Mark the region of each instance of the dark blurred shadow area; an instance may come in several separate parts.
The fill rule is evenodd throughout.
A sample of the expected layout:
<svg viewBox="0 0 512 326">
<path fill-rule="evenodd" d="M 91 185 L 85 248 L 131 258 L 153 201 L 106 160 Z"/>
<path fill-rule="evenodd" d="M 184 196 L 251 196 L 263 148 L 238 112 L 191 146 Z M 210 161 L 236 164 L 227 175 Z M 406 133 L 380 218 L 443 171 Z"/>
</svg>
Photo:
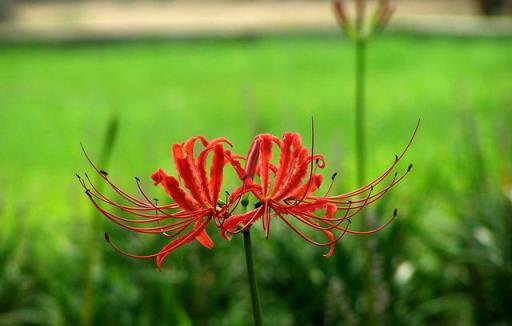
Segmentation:
<svg viewBox="0 0 512 326">
<path fill-rule="evenodd" d="M 354 45 L 339 33 L 329 1 L 26 1 L 0 0 L 0 325 L 249 325 L 253 320 L 241 238 L 225 241 L 213 225 L 208 228 L 216 247 L 209 251 L 193 241 L 170 255 L 161 273 L 152 260 L 133 260 L 118 254 L 104 241 L 105 231 L 122 248 L 138 254 L 152 253 L 166 244 L 166 238 L 130 234 L 112 224 L 93 208 L 74 174 L 89 174 L 94 182 L 102 183 L 84 157 L 80 144 L 117 185 L 140 197 L 135 175 L 151 196 L 165 202 L 168 196 L 153 184 L 150 175 L 159 168 L 174 171 L 169 147 L 192 136 L 227 137 L 235 143 L 234 151 L 245 154 L 255 133 L 268 132 L 279 136 L 288 131 L 301 132 L 304 142 L 309 142 L 311 116 L 315 119 L 315 150 L 326 155 L 325 180 L 335 172 L 339 173 L 331 191 L 344 192 L 355 189 Z M 512 325 L 512 130 L 512 40 L 511 3 L 507 0 L 396 0 L 396 17 L 389 30 L 369 42 L 367 56 L 367 140 L 368 180 L 378 176 L 404 148 L 419 118 L 422 126 L 398 171 L 403 172 L 414 162 L 412 173 L 367 213 L 378 223 L 384 223 L 396 207 L 400 215 L 384 230 L 369 238 L 347 235 L 337 245 L 333 257 L 323 258 L 324 249 L 309 245 L 277 219 L 272 220 L 272 232 L 268 242 L 258 222 L 252 236 L 265 325 Z M 225 176 L 225 190 L 230 191 L 238 184 L 233 172 Z M 109 196 L 117 195 L 105 183 L 101 186 Z M 372 302 L 368 291 L 369 278 L 374 286 Z M 329 185 L 325 181 L 319 192 L 326 192 Z M 369 318 L 367 302 L 374 306 Z M 373 264 L 366 263 L 370 251 Z"/>
</svg>

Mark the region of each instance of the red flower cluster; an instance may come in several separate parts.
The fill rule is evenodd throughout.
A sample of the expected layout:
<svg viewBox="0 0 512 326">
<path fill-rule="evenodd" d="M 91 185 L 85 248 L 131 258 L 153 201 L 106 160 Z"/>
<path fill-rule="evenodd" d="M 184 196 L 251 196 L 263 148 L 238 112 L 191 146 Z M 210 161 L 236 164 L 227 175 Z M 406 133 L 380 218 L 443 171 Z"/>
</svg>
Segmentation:
<svg viewBox="0 0 512 326">
<path fill-rule="evenodd" d="M 351 218 L 367 206 L 379 199 L 391 188 L 401 181 L 410 170 L 412 165 L 400 176 L 395 172 L 393 177 L 389 177 L 411 144 L 417 129 L 403 151 L 381 175 L 368 184 L 348 193 L 336 195 L 329 194 L 337 173 L 331 177 L 331 183 L 322 195 L 314 195 L 322 185 L 323 175 L 318 173 L 316 169 L 323 169 L 325 165 L 324 156 L 313 153 L 313 140 L 311 152 L 302 143 L 300 135 L 296 133 L 285 133 L 281 139 L 269 134 L 260 134 L 255 137 L 246 156 L 233 154 L 229 148 L 233 146 L 226 138 L 219 138 L 209 141 L 201 136 L 194 137 L 183 143 L 172 145 L 172 154 L 178 178 L 167 174 L 162 168 L 151 176 L 155 185 L 161 185 L 173 202 L 159 206 L 157 199 L 152 201 L 142 188 L 140 180 L 135 178 L 140 193 L 138 197 L 129 194 L 111 182 L 107 173 L 95 166 L 85 152 L 86 157 L 96 171 L 118 196 L 121 202 L 112 200 L 103 194 L 91 181 L 87 174 L 83 177 L 77 175 L 81 184 L 94 206 L 105 216 L 117 225 L 139 233 L 158 234 L 171 240 L 160 251 L 147 255 L 135 255 L 122 250 L 112 242 L 106 233 L 105 238 L 117 251 L 134 258 L 155 258 L 158 269 L 169 254 L 179 247 L 194 240 L 210 249 L 215 245 L 205 230 L 212 220 L 223 237 L 229 239 L 235 234 L 246 231 L 260 219 L 267 239 L 270 233 L 271 220 L 275 218 L 281 220 L 294 232 L 308 242 L 318 246 L 329 247 L 326 257 L 332 255 L 336 242 L 347 233 L 360 234 L 373 234 L 388 225 L 396 214 L 383 225 L 375 229 L 366 231 L 356 231 L 349 228 Z M 224 171 L 229 163 L 241 183 L 224 201 L 218 197 L 221 191 Z M 318 241 L 308 234 L 308 230 L 318 230 L 327 237 L 325 241 Z M 249 197 L 256 203 L 253 209 L 247 210 Z M 199 141 L 201 149 L 196 157 L 195 150 Z M 386 186 L 378 186 L 390 178 Z M 274 153 L 279 157 L 272 160 Z"/>
<path fill-rule="evenodd" d="M 350 16 L 346 7 L 346 0 L 331 0 L 333 10 L 336 20 L 341 28 L 348 37 L 355 41 L 371 36 L 375 33 L 380 32 L 388 25 L 395 11 L 395 6 L 393 5 L 391 0 L 377 0 L 375 8 L 370 15 L 367 15 L 368 7 L 367 9 L 368 2 L 365 0 L 356 0 L 355 3 L 354 17 Z"/>
</svg>

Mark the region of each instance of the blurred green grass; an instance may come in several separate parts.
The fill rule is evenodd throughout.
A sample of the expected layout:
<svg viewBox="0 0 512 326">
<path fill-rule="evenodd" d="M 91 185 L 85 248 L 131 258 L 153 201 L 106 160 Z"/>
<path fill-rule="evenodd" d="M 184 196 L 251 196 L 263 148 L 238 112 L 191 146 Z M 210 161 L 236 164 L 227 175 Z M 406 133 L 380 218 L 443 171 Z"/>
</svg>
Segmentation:
<svg viewBox="0 0 512 326">
<path fill-rule="evenodd" d="M 107 123 L 113 113 L 120 117 L 119 135 L 108 170 L 115 182 L 135 192 L 133 175 L 146 179 L 157 167 L 171 168 L 169 145 L 200 133 L 208 137 L 226 136 L 235 142 L 236 149 L 243 153 L 256 132 L 300 131 L 308 140 L 310 117 L 315 116 L 317 150 L 327 156 L 327 174 L 341 171 L 339 188 L 346 190 L 354 187 L 353 108 L 353 47 L 341 39 L 326 37 L 280 38 L 244 40 L 215 40 L 195 42 L 143 42 L 124 44 L 32 45 L 3 45 L 0 49 L 0 175 L 2 258 L 8 275 L 27 287 L 18 289 L 19 301 L 8 299 L 11 278 L 7 277 L 0 289 L 0 298 L 11 306 L 0 312 L 0 319 L 8 311 L 34 307 L 34 320 L 48 319 L 50 324 L 67 324 L 79 320 L 84 239 L 90 208 L 73 174 L 91 170 L 79 150 L 82 141 L 93 157 L 98 158 Z M 382 171 L 406 143 L 418 119 L 422 118 L 421 130 L 406 160 L 415 163 L 415 172 L 398 188 L 385 206 L 399 206 L 412 219 L 404 229 L 421 240 L 437 230 L 454 230 L 460 221 L 456 213 L 447 218 L 446 208 L 458 194 L 446 190 L 468 187 L 460 166 L 475 165 L 464 146 L 464 116 L 476 118 L 487 170 L 495 188 L 499 188 L 503 162 L 509 159 L 497 146 L 497 126 L 507 119 L 506 110 L 512 103 L 512 39 L 463 39 L 393 36 L 373 41 L 369 51 L 368 110 L 369 176 Z M 241 324 L 248 316 L 243 265 L 236 246 L 217 240 L 217 248 L 209 253 L 192 244 L 171 257 L 171 270 L 158 276 L 151 263 L 131 262 L 110 252 L 95 278 L 98 291 L 94 321 L 108 324 L 193 323 Z M 345 291 L 358 294 L 361 287 L 357 278 L 340 290 L 336 270 L 347 283 L 363 262 L 357 258 L 343 267 L 356 238 L 346 237 L 333 266 L 322 260 L 320 251 L 286 235 L 285 231 L 262 245 L 259 257 L 273 268 L 259 271 L 266 298 L 267 320 L 282 324 L 302 324 L 293 315 L 297 297 L 321 293 L 327 285 L 334 297 Z M 413 299 L 389 314 L 389 319 L 406 316 L 411 321 L 426 320 L 444 304 L 424 302 L 425 308 L 415 315 L 404 312 Z M 424 250 L 417 260 L 419 270 L 442 273 L 443 257 Z M 279 289 L 290 276 L 282 269 L 288 266 L 296 271 L 308 266 L 289 295 L 280 298 L 272 289 Z M 318 316 L 322 309 L 328 309 L 322 301 L 301 312 L 308 325 L 329 318 Z M 392 274 L 403 254 L 413 258 L 411 247 L 390 255 L 388 270 Z M 159 246 L 156 242 L 129 242 L 125 243 L 146 252 Z M 348 306 L 357 313 L 361 308 L 357 298 L 348 297 Z M 421 294 L 430 300 L 444 290 L 435 288 Z M 440 237 L 442 244 L 454 246 L 457 240 Z M 170 308 L 169 316 L 155 321 L 155 312 L 164 313 Z M 211 296 L 211 302 L 205 302 L 204 290 Z M 216 275 L 227 267 L 226 276 Z M 104 229 L 111 227 L 102 219 Z M 429 206 L 422 211 L 418 204 Z M 168 300 L 161 302 L 148 296 Z"/>
<path fill-rule="evenodd" d="M 120 144 L 112 162 L 121 175 L 147 173 L 168 162 L 167 152 L 170 144 L 196 134 L 203 134 L 209 137 L 224 135 L 234 140 L 241 151 L 245 150 L 254 131 L 266 131 L 279 134 L 286 130 L 297 130 L 308 136 L 310 116 L 314 116 L 317 123 L 319 150 L 328 154 L 335 148 L 341 152 L 350 172 L 353 153 L 352 70 L 353 51 L 349 45 L 337 39 L 284 39 L 244 41 L 155 43 L 86 46 L 37 46 L 3 47 L 0 59 L 1 110 L 2 148 L 1 177 L 7 184 L 22 183 L 25 188 L 39 178 L 57 178 L 64 183 L 70 173 L 85 167 L 77 145 L 80 140 L 93 152 L 98 145 L 105 123 L 113 110 L 121 116 Z M 369 132 L 371 168 L 380 170 L 382 160 L 392 156 L 404 144 L 419 117 L 424 120 L 422 133 L 417 145 L 426 157 L 444 160 L 453 153 L 445 146 L 458 110 L 469 110 L 478 113 L 478 119 L 491 128 L 496 114 L 511 102 L 510 83 L 512 40 L 460 40 L 454 39 L 395 37 L 378 40 L 371 45 L 369 60 Z"/>
</svg>

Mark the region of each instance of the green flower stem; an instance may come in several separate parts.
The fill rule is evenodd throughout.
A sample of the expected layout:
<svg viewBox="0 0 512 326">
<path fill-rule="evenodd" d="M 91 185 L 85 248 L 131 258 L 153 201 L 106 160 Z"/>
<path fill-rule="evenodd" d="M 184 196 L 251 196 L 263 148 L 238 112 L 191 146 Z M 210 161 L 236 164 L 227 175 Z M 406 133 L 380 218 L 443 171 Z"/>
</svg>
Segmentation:
<svg viewBox="0 0 512 326">
<path fill-rule="evenodd" d="M 365 107 L 365 89 L 366 67 L 366 41 L 364 38 L 356 40 L 356 75 L 355 104 L 355 127 L 356 137 L 355 137 L 357 173 L 357 181 L 358 185 L 363 185 L 366 177 L 366 157 L 365 153 L 366 149 L 366 138 Z"/>
<path fill-rule="evenodd" d="M 356 156 L 357 184 L 362 185 L 366 183 L 366 116 L 365 112 L 366 80 L 366 59 L 367 41 L 366 37 L 362 36 L 356 40 L 356 70 L 355 109 L 355 126 Z M 368 316 L 367 325 L 377 325 L 377 318 L 375 310 L 375 297 L 374 282 L 372 274 L 374 267 L 372 249 L 370 243 L 371 239 L 366 240 L 367 255 L 366 259 L 367 309 Z M 371 222 L 364 210 L 361 214 L 362 223 L 366 229 L 371 229 Z"/>
<path fill-rule="evenodd" d="M 246 262 L 249 281 L 253 312 L 254 322 L 256 326 L 261 326 L 262 322 L 260 302 L 258 290 L 257 283 L 255 275 L 251 241 L 250 233 L 250 229 L 246 230 L 248 231 L 243 232 L 244 243 Z"/>
</svg>

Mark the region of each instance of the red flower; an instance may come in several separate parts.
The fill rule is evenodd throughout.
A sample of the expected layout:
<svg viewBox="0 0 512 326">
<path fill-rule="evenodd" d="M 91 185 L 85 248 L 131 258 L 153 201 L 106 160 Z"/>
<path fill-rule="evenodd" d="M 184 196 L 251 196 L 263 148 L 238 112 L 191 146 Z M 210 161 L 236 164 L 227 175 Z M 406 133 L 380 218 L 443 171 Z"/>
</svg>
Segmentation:
<svg viewBox="0 0 512 326">
<path fill-rule="evenodd" d="M 356 0 L 354 13 L 355 17 L 352 18 L 348 13 L 346 9 L 346 2 L 343 0 L 331 0 L 333 12 L 338 23 L 347 36 L 355 40 L 371 36 L 375 32 L 382 31 L 388 24 L 395 10 L 394 4 L 393 6 L 390 0 L 378 0 L 372 15 L 366 16 L 367 2 L 363 0 Z"/>
<path fill-rule="evenodd" d="M 155 185 L 161 184 L 164 189 L 174 202 L 170 204 L 160 205 L 153 203 L 142 189 L 140 180 L 136 178 L 138 187 L 143 199 L 137 198 L 120 189 L 109 180 L 107 173 L 97 168 L 85 153 L 87 158 L 94 168 L 101 176 L 126 203 L 117 203 L 103 195 L 91 182 L 86 174 L 86 180 L 79 177 L 81 183 L 92 202 L 100 212 L 117 225 L 139 233 L 158 234 L 173 239 L 158 252 L 150 255 L 134 255 L 121 250 L 110 241 L 108 234 L 105 235 L 107 241 L 117 250 L 125 255 L 135 258 L 155 258 L 159 270 L 164 259 L 177 248 L 195 239 L 204 246 L 210 249 L 214 244 L 206 232 L 206 227 L 212 219 L 216 220 L 227 212 L 227 206 L 221 207 L 217 205 L 223 177 L 223 171 L 226 161 L 223 143 L 232 144 L 224 138 L 215 139 L 210 142 L 201 136 L 191 138 L 184 143 L 172 145 L 172 150 L 175 166 L 180 178 L 181 182 L 161 169 L 157 171 L 151 176 Z M 131 215 L 130 219 L 115 214 L 104 208 L 105 204 L 111 206 Z M 196 158 L 194 154 L 194 145 L 199 140 L 204 148 Z M 207 159 L 212 152 L 209 178 L 206 171 Z"/>
<path fill-rule="evenodd" d="M 323 179 L 322 174 L 315 174 L 315 167 L 324 168 L 324 160 L 321 155 L 310 153 L 302 144 L 300 136 L 295 133 L 285 133 L 282 140 L 268 134 L 262 134 L 255 137 L 251 145 L 246 160 L 245 168 L 242 168 L 239 159 L 234 159 L 228 156 L 243 183 L 231 196 L 231 203 L 235 198 L 239 199 L 249 192 L 256 197 L 257 203 L 252 211 L 230 216 L 222 224 L 222 234 L 225 236 L 245 231 L 258 220 L 262 219 L 263 228 L 268 240 L 271 219 L 277 217 L 301 237 L 314 245 L 331 247 L 325 256 L 332 255 L 335 243 L 346 233 L 363 234 L 370 234 L 379 231 L 391 222 L 392 218 L 382 226 L 370 231 L 355 231 L 346 226 L 340 226 L 344 222 L 351 223 L 350 218 L 357 214 L 365 207 L 379 199 L 391 188 L 401 181 L 410 170 L 412 165 L 399 178 L 396 173 L 391 182 L 375 193 L 373 189 L 386 180 L 411 144 L 412 138 L 404 150 L 383 174 L 368 184 L 349 193 L 331 196 L 327 195 L 337 174 L 333 175 L 331 184 L 325 195 L 312 195 L 321 185 Z M 321 242 L 314 240 L 290 221 L 290 216 L 306 227 L 322 231 L 327 238 L 328 242 Z M 279 160 L 278 167 L 272 164 L 272 148 L 274 143 L 279 147 Z M 259 183 L 254 183 L 255 176 L 259 176 Z M 339 236 L 334 235 L 333 231 L 340 231 Z M 397 216 L 395 210 L 393 216 Z"/>
</svg>

